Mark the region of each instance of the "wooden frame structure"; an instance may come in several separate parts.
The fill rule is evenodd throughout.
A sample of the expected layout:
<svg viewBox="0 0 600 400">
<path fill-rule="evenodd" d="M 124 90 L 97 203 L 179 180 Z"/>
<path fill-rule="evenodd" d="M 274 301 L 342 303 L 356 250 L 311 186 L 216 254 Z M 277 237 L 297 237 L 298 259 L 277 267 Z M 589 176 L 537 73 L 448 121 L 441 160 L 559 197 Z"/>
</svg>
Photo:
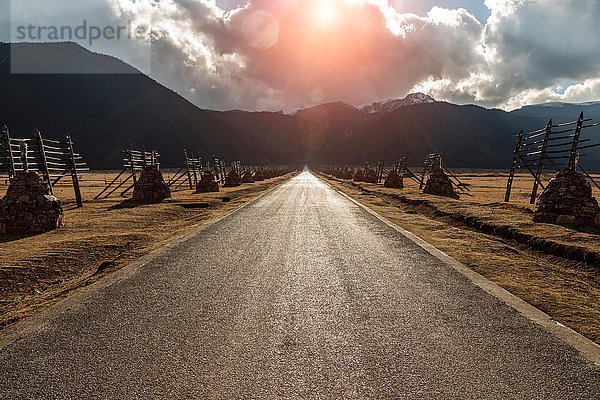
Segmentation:
<svg viewBox="0 0 600 400">
<path fill-rule="evenodd" d="M 45 182 L 49 185 L 50 193 L 54 194 L 52 188 L 66 176 L 71 176 L 77 207 L 83 207 L 83 201 L 79 181 L 79 173 L 89 170 L 81 155 L 75 152 L 71 137 L 67 133 L 64 142 L 43 138 L 39 130 L 35 129 L 33 139 L 19 139 L 11 138 L 8 127 L 2 126 L 1 133 L 0 150 L 2 154 L 0 158 L 0 166 L 3 172 L 8 174 L 9 179 L 13 178 L 18 171 L 22 171 L 24 166 L 20 153 L 20 146 L 22 142 L 31 145 L 35 144 L 37 151 L 30 151 L 27 155 L 28 168 L 41 174 Z"/>
<path fill-rule="evenodd" d="M 385 162 L 382 160 L 378 160 L 377 162 L 376 169 L 377 183 L 381 183 L 383 180 L 385 169 Z"/>
<path fill-rule="evenodd" d="M 134 182 L 124 190 L 120 195 L 123 196 L 132 189 L 137 181 L 137 174 L 145 169 L 149 165 L 160 165 L 158 159 L 160 155 L 155 150 L 147 151 L 143 145 L 141 150 L 134 150 L 130 142 L 128 149 L 121 151 L 124 155 L 123 162 L 124 169 L 97 195 L 96 194 L 95 199 L 103 198 L 107 198 L 131 180 Z M 126 179 L 117 184 L 118 180 L 125 174 L 128 174 Z M 113 185 L 116 185 L 113 189 Z"/>
<path fill-rule="evenodd" d="M 225 184 L 226 172 L 225 161 L 222 159 L 213 156 L 213 172 L 216 178 L 216 181 L 222 183 L 220 184 Z"/>
<path fill-rule="evenodd" d="M 509 202 L 516 170 L 524 168 L 535 178 L 529 202 L 534 205 L 539 187 L 543 188 L 542 175 L 546 167 L 550 166 L 557 172 L 566 167 L 573 170 L 579 168 L 596 187 L 600 187 L 579 162 L 580 157 L 586 156 L 586 154 L 579 154 L 580 150 L 587 149 L 600 146 L 600 143 L 580 145 L 584 143 L 591 142 L 591 138 L 581 138 L 584 129 L 600 125 L 599 123 L 588 123 L 593 119 L 585 119 L 583 111 L 576 121 L 554 125 L 551 118 L 545 128 L 526 133 L 522 131 L 518 134 L 508 179 L 504 202 Z"/>
<path fill-rule="evenodd" d="M 416 177 L 418 176 L 412 172 L 408 167 L 408 156 L 404 156 L 397 160 L 396 165 L 395 167 L 397 172 L 402 178 L 408 177 L 414 181 L 418 184 L 420 184 L 420 180 Z"/>
<path fill-rule="evenodd" d="M 463 191 L 470 191 L 467 186 L 463 183 L 450 171 L 444 167 L 445 152 L 440 153 L 428 153 L 425 158 L 424 163 L 423 171 L 420 178 L 419 183 L 419 189 L 422 190 L 425 185 L 425 178 L 431 175 L 434 169 L 441 168 L 449 177 L 452 183 L 458 190 Z"/>
<path fill-rule="evenodd" d="M 242 172 L 243 174 L 243 169 L 241 161 L 235 161 L 231 163 L 231 169 L 236 171 L 236 172 L 241 178 Z"/>
<path fill-rule="evenodd" d="M 202 174 L 203 170 L 202 160 L 198 152 L 195 156 L 192 152 L 188 157 L 188 152 L 184 148 L 184 166 L 178 170 L 172 178 L 167 183 L 169 186 L 175 189 L 180 187 L 187 181 L 189 184 L 190 190 L 194 190 L 198 182 L 198 176 Z"/>
</svg>

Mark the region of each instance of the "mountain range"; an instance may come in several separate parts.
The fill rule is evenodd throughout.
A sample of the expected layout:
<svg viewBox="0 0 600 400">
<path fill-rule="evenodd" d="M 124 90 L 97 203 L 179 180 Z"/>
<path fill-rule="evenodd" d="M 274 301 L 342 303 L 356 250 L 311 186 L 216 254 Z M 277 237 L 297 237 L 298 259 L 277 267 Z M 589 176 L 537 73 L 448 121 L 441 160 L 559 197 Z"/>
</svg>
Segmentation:
<svg viewBox="0 0 600 400">
<path fill-rule="evenodd" d="M 301 160 L 323 162 L 359 163 L 381 159 L 391 162 L 403 155 L 409 156 L 411 165 L 419 165 L 427 151 L 445 151 L 449 167 L 502 168 L 509 166 L 517 133 L 521 130 L 534 130 L 545 126 L 550 117 L 560 123 L 576 119 L 581 111 L 588 117 L 600 120 L 600 103 L 567 104 L 557 103 L 529 106 L 510 112 L 471 105 L 461 106 L 439 101 L 418 92 L 404 98 L 357 106 L 336 102 L 277 112 L 213 111 L 200 109 L 176 93 L 115 58 L 91 52 L 73 43 L 0 44 L 0 123 L 9 126 L 12 137 L 30 137 L 35 128 L 40 129 L 45 137 L 59 139 L 68 131 L 91 168 L 118 169 L 121 162 L 121 152 L 130 140 L 136 148 L 143 145 L 160 153 L 162 166 L 176 167 L 181 166 L 183 149 L 200 154 L 205 160 L 214 154 L 229 161 L 239 159 L 249 163 Z M 588 157 L 585 162 L 591 168 L 600 168 L 600 158 Z M 27 73 L 11 74 L 11 59 L 18 55 L 18 71 Z M 84 74 L 77 71 L 90 69 L 98 73 Z M 41 64 L 49 74 L 38 74 Z"/>
</svg>

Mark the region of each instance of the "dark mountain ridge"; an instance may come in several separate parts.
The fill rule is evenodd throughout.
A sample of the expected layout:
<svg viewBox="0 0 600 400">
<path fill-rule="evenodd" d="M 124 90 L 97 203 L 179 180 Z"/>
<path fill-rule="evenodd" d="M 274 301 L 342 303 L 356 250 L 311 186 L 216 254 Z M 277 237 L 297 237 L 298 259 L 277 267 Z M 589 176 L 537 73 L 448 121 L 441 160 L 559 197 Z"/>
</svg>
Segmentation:
<svg viewBox="0 0 600 400">
<path fill-rule="evenodd" d="M 516 139 L 514 136 L 522 129 L 533 130 L 543 124 L 543 120 L 529 117 L 513 116 L 501 110 L 490 110 L 479 106 L 471 105 L 460 106 L 444 102 L 438 102 L 429 104 L 418 104 L 400 108 L 378 119 L 375 123 L 360 131 L 337 151 L 330 153 L 328 157 L 342 162 L 375 160 L 373 159 L 395 160 L 401 155 L 408 155 L 411 165 L 419 165 L 428 151 L 445 151 L 447 165 L 454 167 L 485 168 L 504 168 L 509 166 Z"/>
<path fill-rule="evenodd" d="M 7 45 L 0 43 L 0 124 L 8 124 L 13 137 L 30 137 L 35 128 L 39 128 L 45 137 L 59 139 L 67 132 L 71 134 L 79 151 L 92 168 L 120 168 L 122 150 L 130 139 L 137 148 L 142 145 L 160 152 L 162 166 L 179 167 L 182 163 L 182 149 L 200 153 L 204 160 L 215 154 L 229 161 L 238 159 L 248 162 L 299 160 L 326 162 L 358 163 L 383 159 L 390 163 L 403 155 L 409 155 L 411 165 L 420 165 L 427 151 L 446 151 L 448 167 L 503 168 L 509 166 L 517 133 L 521 130 L 533 130 L 545 126 L 552 107 L 534 106 L 508 112 L 471 105 L 461 106 L 437 101 L 425 95 L 414 94 L 406 98 L 357 107 L 341 102 L 330 103 L 304 108 L 290 114 L 281 112 L 211 111 L 203 110 L 133 68 L 113 57 L 96 54 L 71 43 Z M 29 74 L 10 74 L 11 54 L 18 54 L 20 63 L 46 67 L 49 72 L 66 71 L 70 73 Z M 576 119 L 583 105 L 564 105 L 557 114 L 569 120 Z M 589 157 L 584 161 L 589 168 L 600 168 L 598 157 Z M 98 73 L 90 74 L 76 73 L 94 68 Z"/>
<path fill-rule="evenodd" d="M 161 155 L 161 161 L 164 165 L 175 166 L 183 165 L 182 154 L 184 147 L 207 158 L 214 154 L 225 154 L 232 159 L 242 159 L 249 161 L 280 158 L 278 152 L 258 139 L 250 139 L 248 135 L 231 127 L 209 113 L 200 109 L 175 93 L 121 62 L 111 57 L 91 53 L 77 45 L 69 43 L 54 44 L 0 44 L 0 122 L 8 126 L 13 137 L 30 137 L 36 127 L 48 138 L 61 139 L 68 131 L 76 143 L 76 147 L 92 168 L 119 168 L 121 161 L 120 149 L 126 148 L 129 139 L 138 148 L 143 144 L 148 149 L 156 149 Z M 40 74 L 10 74 L 11 49 L 23 55 L 31 54 L 30 60 L 44 60 L 45 55 L 53 52 L 62 56 L 45 58 L 49 72 L 57 72 L 69 59 L 72 65 L 80 65 L 85 71 L 90 63 L 96 64 L 95 69 L 103 74 L 56 73 Z"/>
</svg>

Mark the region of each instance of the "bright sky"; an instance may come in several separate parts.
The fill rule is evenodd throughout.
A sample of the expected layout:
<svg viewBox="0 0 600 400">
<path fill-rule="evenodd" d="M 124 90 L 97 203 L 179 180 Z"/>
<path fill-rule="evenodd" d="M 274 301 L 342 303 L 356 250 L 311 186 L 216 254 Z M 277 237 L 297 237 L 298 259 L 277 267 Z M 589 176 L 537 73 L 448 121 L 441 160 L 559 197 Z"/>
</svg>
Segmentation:
<svg viewBox="0 0 600 400">
<path fill-rule="evenodd" d="M 150 49 L 147 35 L 136 35 L 130 40 L 74 39 L 91 50 L 111 54 L 132 64 L 202 107 L 217 109 L 271 110 L 337 100 L 358 104 L 402 97 L 411 92 L 422 91 L 440 100 L 512 109 L 527 104 L 551 101 L 587 101 L 600 99 L 600 57 L 595 38 L 600 37 L 600 2 L 590 0 L 212 0 L 13 0 L 9 12 L 0 12 L 0 28 L 11 22 L 10 37 L 12 41 L 49 41 L 50 31 L 27 31 L 26 26 L 80 26 L 85 19 L 88 26 L 142 28 L 152 31 L 153 42 Z M 43 35 L 33 38 L 31 32 Z"/>
</svg>

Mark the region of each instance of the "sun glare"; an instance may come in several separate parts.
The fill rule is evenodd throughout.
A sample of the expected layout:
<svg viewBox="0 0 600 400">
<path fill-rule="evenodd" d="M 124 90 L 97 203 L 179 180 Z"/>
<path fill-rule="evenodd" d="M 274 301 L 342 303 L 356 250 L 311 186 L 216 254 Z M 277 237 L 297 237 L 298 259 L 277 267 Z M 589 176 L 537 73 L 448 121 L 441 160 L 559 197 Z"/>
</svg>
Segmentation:
<svg viewBox="0 0 600 400">
<path fill-rule="evenodd" d="M 320 4 L 317 10 L 317 17 L 320 22 L 324 24 L 328 24 L 330 23 L 335 19 L 336 15 L 334 7 L 330 4 L 326 2 L 322 2 L 324 3 Z"/>
</svg>

